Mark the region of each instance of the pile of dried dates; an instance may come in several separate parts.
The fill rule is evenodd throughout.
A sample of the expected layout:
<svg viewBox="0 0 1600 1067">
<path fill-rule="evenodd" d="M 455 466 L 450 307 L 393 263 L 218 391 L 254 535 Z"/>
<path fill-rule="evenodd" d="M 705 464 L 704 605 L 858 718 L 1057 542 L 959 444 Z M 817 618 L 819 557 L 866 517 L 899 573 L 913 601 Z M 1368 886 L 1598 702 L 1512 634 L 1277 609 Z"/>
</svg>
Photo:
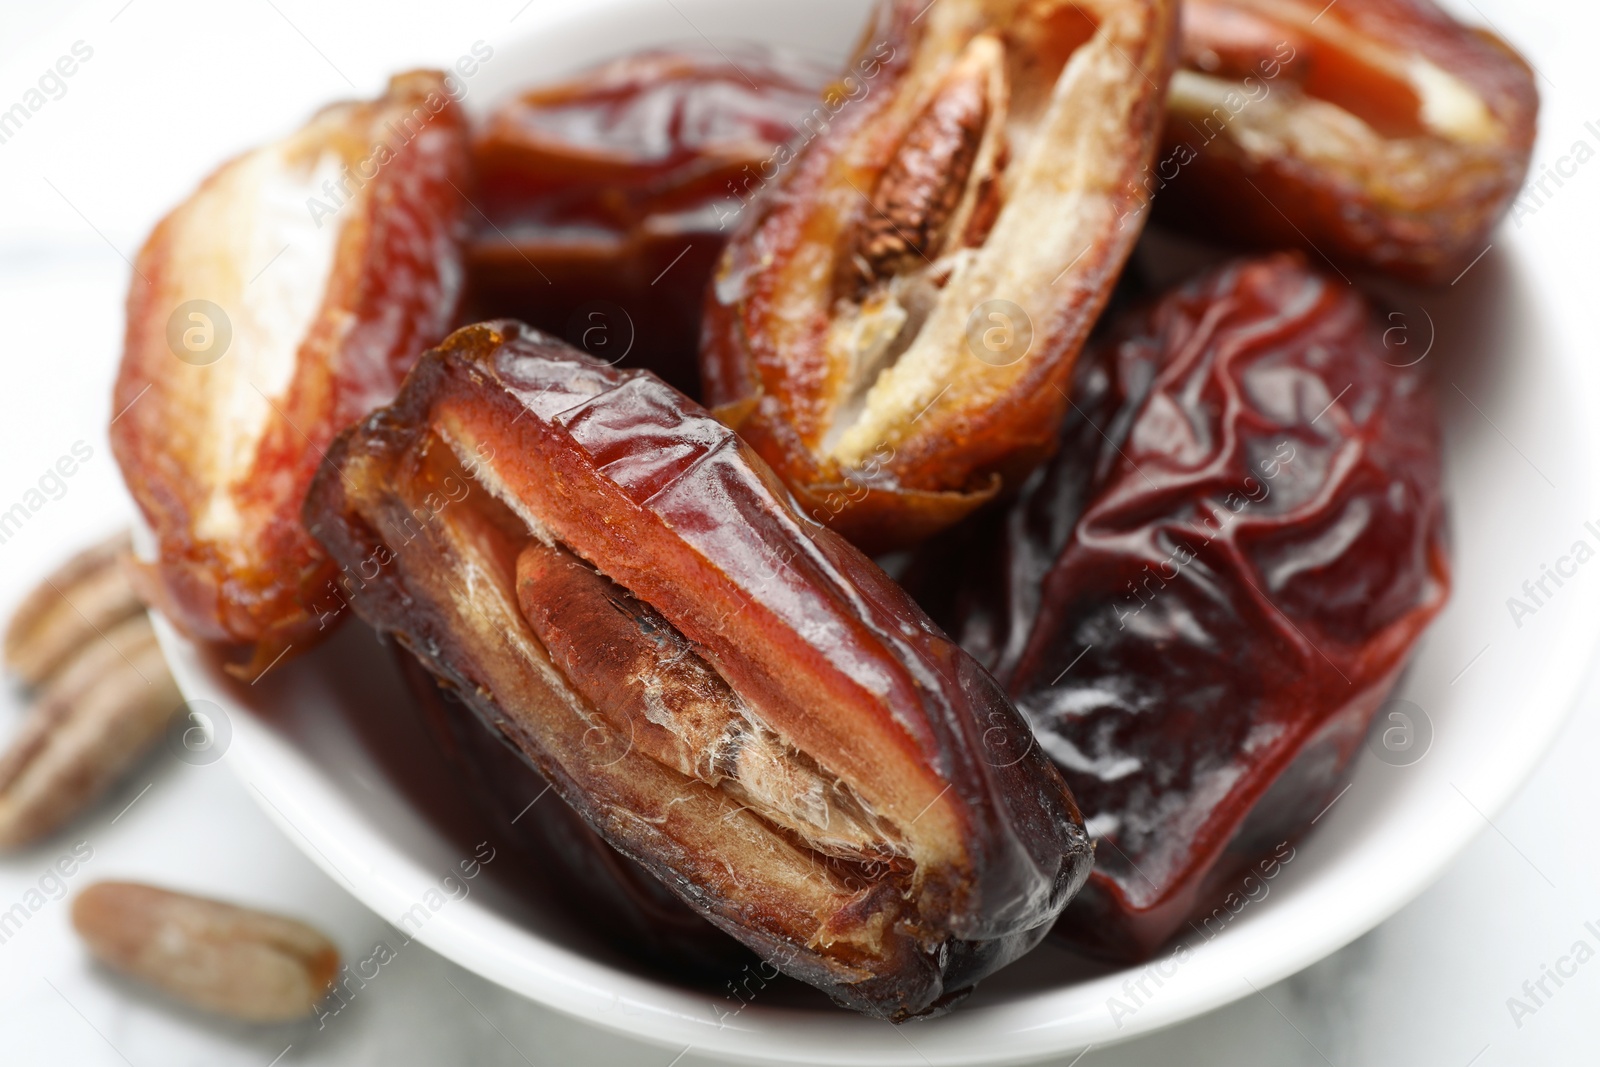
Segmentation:
<svg viewBox="0 0 1600 1067">
<path fill-rule="evenodd" d="M 879 0 L 847 65 L 829 72 L 773 52 L 632 54 L 467 117 L 449 75 L 404 73 L 379 100 L 328 107 L 292 136 L 230 161 L 160 224 L 139 256 L 110 434 L 156 547 L 134 581 L 189 637 L 218 644 L 242 678 L 307 650 L 353 616 L 396 639 L 426 720 L 485 804 L 547 786 L 557 797 L 514 831 L 624 945 L 683 969 L 713 973 L 755 956 L 855 1010 L 895 1021 L 940 1013 L 1049 935 L 1104 959 L 1147 959 L 1212 909 L 1244 870 L 1303 833 L 1339 790 L 1368 727 L 1451 588 L 1439 436 L 1424 368 L 1385 358 L 1384 320 L 1352 279 L 1449 280 L 1477 257 L 1527 171 L 1538 101 L 1529 68 L 1505 43 L 1416 0 Z M 1174 289 L 1154 291 L 1128 263 L 1149 221 L 1237 247 Z M 285 240 L 292 251 L 259 286 L 249 276 Z M 304 219 L 283 210 L 337 191 Z"/>
</svg>

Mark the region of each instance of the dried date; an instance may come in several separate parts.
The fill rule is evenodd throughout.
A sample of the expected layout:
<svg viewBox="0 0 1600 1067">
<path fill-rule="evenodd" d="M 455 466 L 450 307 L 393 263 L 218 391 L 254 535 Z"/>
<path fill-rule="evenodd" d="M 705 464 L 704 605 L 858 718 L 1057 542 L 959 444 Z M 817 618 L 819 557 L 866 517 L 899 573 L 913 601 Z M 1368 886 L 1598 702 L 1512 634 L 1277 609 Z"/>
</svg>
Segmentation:
<svg viewBox="0 0 1600 1067">
<path fill-rule="evenodd" d="M 1160 186 L 1157 217 L 1213 237 L 1266 249 L 1298 246 L 1348 267 L 1373 269 L 1420 281 L 1450 281 L 1486 248 L 1490 229 L 1506 213 L 1525 176 L 1535 140 L 1538 96 L 1531 68 L 1509 46 L 1489 32 L 1461 25 L 1428 0 L 1184 0 L 1183 61 L 1172 82 L 1162 158 L 1150 180 Z"/>
<path fill-rule="evenodd" d="M 296 134 L 226 163 L 158 225 L 139 255 L 128 300 L 126 343 L 114 395 L 111 441 L 125 481 L 157 539 L 156 560 L 138 571 L 140 594 L 193 638 L 245 646 L 255 660 L 237 669 L 250 677 L 290 648 L 307 648 L 321 631 L 306 605 L 335 570 L 298 520 L 305 489 L 334 434 L 392 397 L 416 356 L 451 328 L 462 290 L 463 189 L 468 169 L 466 121 L 437 72 L 398 75 L 380 99 L 326 107 Z"/>
<path fill-rule="evenodd" d="M 609 844 L 640 863 L 693 908 L 781 969 L 859 1010 L 894 1019 L 944 1011 L 979 979 L 1035 945 L 1087 873 L 1089 851 L 1070 795 L 990 676 L 932 625 L 905 594 L 853 546 L 795 512 L 780 484 L 738 436 L 652 375 L 606 368 L 514 321 L 465 327 L 421 360 L 395 403 L 340 437 L 307 497 L 306 519 L 346 574 L 333 596 L 406 645 L 493 731 L 513 741 L 552 786 Z"/>
<path fill-rule="evenodd" d="M 1417 369 L 1391 366 L 1366 303 L 1343 283 L 1309 272 L 1296 256 L 1233 263 L 1177 289 L 1148 310 L 1126 317 L 1103 349 L 1085 360 L 1059 456 L 1031 480 L 1015 505 L 940 548 L 975 561 L 956 596 L 933 612 L 1001 679 L 1072 786 L 1098 845 L 1095 871 L 1056 929 L 1076 945 L 1116 958 L 1148 957 L 1220 894 L 1219 886 L 1245 866 L 1303 831 L 1337 791 L 1342 774 L 1426 625 L 1442 609 L 1449 592 L 1439 441 L 1427 386 Z"/>
<path fill-rule="evenodd" d="M 827 131 L 789 156 L 727 245 L 708 301 L 700 362 L 708 403 L 772 465 L 811 515 L 873 551 L 912 543 L 966 516 L 1048 454 L 1064 410 L 1072 365 L 1139 232 L 1151 190 L 1139 179 L 1152 158 L 1176 47 L 1176 0 L 1004 3 L 991 0 L 885 0 L 849 69 L 824 99 L 835 114 Z"/>
<path fill-rule="evenodd" d="M 820 127 L 826 116 L 817 100 L 827 75 L 808 64 L 770 52 L 739 53 L 737 63 L 714 52 L 672 51 L 628 55 L 559 83 L 526 91 L 496 108 L 473 139 L 473 157 L 482 196 L 467 254 L 471 310 L 479 320 L 511 315 L 572 342 L 599 359 L 650 369 L 692 395 L 698 392 L 696 357 L 704 292 L 713 266 L 744 204 L 767 179 L 781 144 Z"/>
</svg>

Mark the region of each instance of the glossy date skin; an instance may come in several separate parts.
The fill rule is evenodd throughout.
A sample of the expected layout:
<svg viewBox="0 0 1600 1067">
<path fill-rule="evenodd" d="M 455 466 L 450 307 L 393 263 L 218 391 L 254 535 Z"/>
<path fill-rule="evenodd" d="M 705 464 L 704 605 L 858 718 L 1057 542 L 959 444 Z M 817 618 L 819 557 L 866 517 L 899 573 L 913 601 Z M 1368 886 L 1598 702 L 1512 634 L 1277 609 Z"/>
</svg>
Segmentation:
<svg viewBox="0 0 1600 1067">
<path fill-rule="evenodd" d="M 595 831 L 711 921 L 778 968 L 857 1010 L 896 1020 L 944 1011 L 979 979 L 1034 946 L 1087 874 L 1090 855 L 1073 799 L 991 677 L 934 626 L 903 591 L 849 543 L 795 513 L 779 482 L 735 434 L 651 374 L 612 369 L 518 323 L 505 320 L 464 328 L 422 358 L 396 402 L 340 437 L 307 497 L 306 521 L 345 570 L 326 610 L 352 609 L 415 653 L 491 730 L 507 737 Z"/>
<path fill-rule="evenodd" d="M 748 49 L 732 61 L 714 52 L 679 51 L 644 52 L 617 59 L 559 83 L 527 91 L 495 108 L 472 140 L 481 207 L 467 251 L 472 321 L 510 315 L 564 338 L 600 360 L 652 370 L 692 396 L 699 393 L 696 357 L 704 292 L 713 266 L 745 203 L 766 180 L 775 150 L 813 117 L 827 73 L 791 57 Z"/>
<path fill-rule="evenodd" d="M 336 570 L 299 521 L 304 495 L 324 451 L 339 431 L 392 398 L 418 353 L 444 336 L 456 316 L 462 292 L 463 200 L 468 168 L 466 121 L 439 73 L 420 71 L 397 76 L 378 100 L 330 105 L 294 134 L 225 164 L 158 225 L 139 254 L 128 298 L 125 347 L 112 402 L 111 443 L 125 481 L 156 539 L 156 558 L 139 570 L 141 595 L 191 637 L 240 646 L 251 661 L 229 667 L 250 678 L 291 647 L 304 651 L 322 632 L 308 605 Z"/>
<path fill-rule="evenodd" d="M 1176 0 L 1017 3 L 1010 0 L 884 0 L 844 75 L 823 98 L 833 116 L 825 132 L 779 154 L 777 174 L 742 218 L 713 279 L 700 351 L 707 405 L 745 437 L 791 488 L 807 513 L 873 552 L 909 545 L 946 528 L 1022 477 L 1052 449 L 1074 362 L 1139 232 L 1151 191 L 1141 178 L 1154 150 L 1176 47 Z"/>
<path fill-rule="evenodd" d="M 1150 309 L 1123 318 L 1110 341 L 1083 367 L 1059 457 L 1029 482 L 1021 499 L 953 550 L 977 562 L 952 602 L 935 608 L 970 652 L 995 670 L 1074 789 L 1097 842 L 1095 871 L 1056 931 L 1091 953 L 1121 959 L 1146 958 L 1213 905 L 1243 868 L 1298 835 L 1339 790 L 1344 771 L 1423 630 L 1445 603 L 1449 589 L 1439 444 L 1429 393 L 1418 370 L 1391 365 L 1365 302 L 1342 282 L 1308 271 L 1297 257 L 1284 255 L 1232 263 L 1175 290 Z"/>
<path fill-rule="evenodd" d="M 1533 71 L 1511 47 L 1489 32 L 1459 24 L 1429 0 L 1342 0 L 1331 7 L 1318 0 L 1184 0 L 1183 63 L 1173 80 L 1161 157 L 1154 173 L 1158 219 L 1219 239 L 1262 249 L 1298 247 L 1348 268 L 1374 270 L 1421 282 L 1449 282 L 1484 251 L 1491 230 L 1509 208 L 1526 175 L 1535 139 L 1538 101 Z"/>
</svg>

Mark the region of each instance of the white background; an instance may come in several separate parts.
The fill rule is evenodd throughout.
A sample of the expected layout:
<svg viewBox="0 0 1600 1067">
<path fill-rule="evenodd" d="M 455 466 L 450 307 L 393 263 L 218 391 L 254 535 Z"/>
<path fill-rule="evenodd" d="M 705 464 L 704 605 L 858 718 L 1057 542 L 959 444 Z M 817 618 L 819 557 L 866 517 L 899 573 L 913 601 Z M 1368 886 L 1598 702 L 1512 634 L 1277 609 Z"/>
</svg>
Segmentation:
<svg viewBox="0 0 1600 1067">
<path fill-rule="evenodd" d="M 328 99 L 375 93 L 392 69 L 450 62 L 481 38 L 491 44 L 514 37 L 523 0 L 477 4 L 355 3 L 249 0 L 227 5 L 143 0 L 37 5 L 0 0 L 0 111 L 9 107 L 80 39 L 95 54 L 0 152 L 0 320 L 5 375 L 0 404 L 0 501 L 14 502 L 77 441 L 88 442 L 95 456 L 19 534 L 0 546 L 0 611 L 7 609 L 64 552 L 125 523 L 130 510 L 104 439 L 128 264 L 151 225 L 221 159 L 290 128 Z M 1081 1067 L 1140 1064 L 1417 1065 L 1595 1064 L 1600 1057 L 1600 960 L 1589 963 L 1518 1027 L 1506 1002 L 1586 934 L 1584 922 L 1600 923 L 1595 813 L 1600 811 L 1600 690 L 1593 688 L 1537 776 L 1428 893 L 1372 934 L 1290 980 L 1214 1014 L 1129 1045 L 1089 1050 Z M 672 1064 L 675 1053 L 583 1027 L 501 990 L 414 944 L 322 1031 L 314 1023 L 262 1029 L 220 1022 L 169 1005 L 89 964 L 69 931 L 65 901 L 49 904 L 0 949 L 0 1064 L 170 1065 L 365 1064 Z M 71 889 L 105 877 L 138 877 L 297 914 L 331 933 L 351 958 L 363 957 L 384 927 L 274 829 L 221 766 L 184 766 L 163 752 L 64 836 L 0 860 L 0 911 L 19 898 L 60 854 L 82 839 L 95 851 Z M 1600 146 L 1600 12 L 1580 0 L 1483 0 L 1455 5 L 1469 20 L 1493 23 L 1535 61 L 1545 102 L 1536 173 L 1582 138 Z M 1600 161 L 1583 166 L 1524 227 L 1544 230 L 1542 247 L 1562 247 L 1574 300 L 1600 300 L 1591 235 L 1600 234 Z M 13 729 L 23 703 L 10 691 L 0 693 L 0 735 Z M 691 1050 L 678 1067 L 703 1063 Z"/>
</svg>

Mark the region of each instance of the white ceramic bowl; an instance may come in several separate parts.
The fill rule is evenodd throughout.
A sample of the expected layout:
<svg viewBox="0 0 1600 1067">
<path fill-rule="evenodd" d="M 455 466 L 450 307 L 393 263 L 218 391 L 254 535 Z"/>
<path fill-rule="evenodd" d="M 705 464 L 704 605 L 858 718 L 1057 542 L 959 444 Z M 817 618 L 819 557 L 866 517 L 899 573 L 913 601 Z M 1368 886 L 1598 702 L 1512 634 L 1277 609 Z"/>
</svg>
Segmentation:
<svg viewBox="0 0 1600 1067">
<path fill-rule="evenodd" d="M 1427 635 L 1399 694 L 1422 709 L 1434 734 L 1424 759 L 1396 767 L 1363 753 L 1349 789 L 1324 815 L 1265 893 L 1191 954 L 1130 972 L 1107 973 L 1048 946 L 992 979 L 950 1017 L 898 1028 L 822 1006 L 747 995 L 749 1003 L 647 977 L 579 941 L 539 904 L 489 885 L 428 915 L 417 938 L 466 968 L 573 1016 L 667 1046 L 748 1062 L 907 1065 L 1019 1062 L 1120 1040 L 1203 1012 L 1266 986 L 1329 954 L 1379 923 L 1424 889 L 1524 781 L 1574 701 L 1600 634 L 1600 583 L 1573 581 L 1516 626 L 1504 602 L 1581 539 L 1600 547 L 1600 535 L 1585 529 L 1584 502 L 1600 500 L 1600 446 L 1586 408 L 1597 392 L 1576 328 L 1545 283 L 1562 263 L 1505 234 L 1458 285 L 1434 294 L 1400 293 L 1396 361 L 1426 353 L 1445 415 L 1457 582 L 1452 604 Z M 290 838 L 376 912 L 397 924 L 468 852 L 419 809 L 472 819 L 427 770 L 431 745 L 382 717 L 406 696 L 369 633 L 352 625 L 329 646 L 276 668 L 255 687 L 232 683 L 205 655 L 162 627 L 163 642 L 184 692 L 220 706 L 232 733 L 224 758 Z M 530 8 L 519 18 L 519 42 L 500 46 L 472 85 L 476 104 L 639 47 L 671 43 L 763 41 L 831 61 L 844 57 L 865 17 L 866 0 L 820 0 L 778 6 L 733 0 L 591 0 L 581 8 Z"/>
</svg>

